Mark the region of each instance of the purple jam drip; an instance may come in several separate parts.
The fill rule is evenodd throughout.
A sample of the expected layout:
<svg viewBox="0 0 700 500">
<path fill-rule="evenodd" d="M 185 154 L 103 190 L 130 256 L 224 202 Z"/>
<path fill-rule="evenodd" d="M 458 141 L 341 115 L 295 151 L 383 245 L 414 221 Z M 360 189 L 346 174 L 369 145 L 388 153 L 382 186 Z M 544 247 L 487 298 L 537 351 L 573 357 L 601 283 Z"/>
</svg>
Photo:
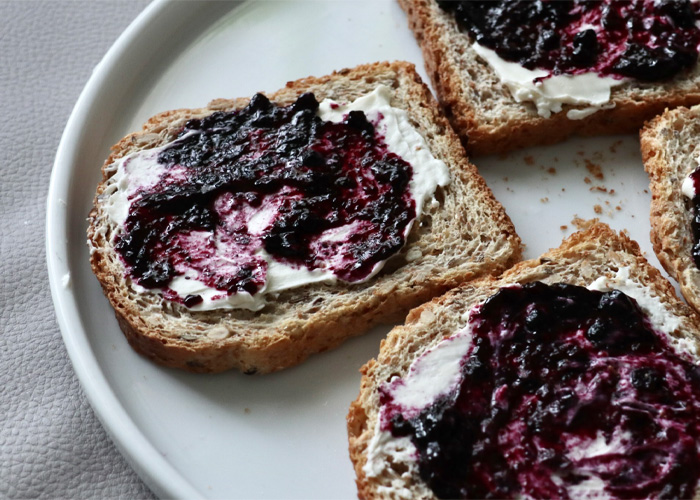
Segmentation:
<svg viewBox="0 0 700 500">
<path fill-rule="evenodd" d="M 595 72 L 602 76 L 629 77 L 644 81 L 655 81 L 667 79 L 697 63 L 700 32 L 695 23 L 700 17 L 700 5 L 687 0 L 583 1 L 502 0 L 498 1 L 471 1 L 437 0 L 444 10 L 454 12 L 459 26 L 478 43 L 495 51 L 502 59 L 520 64 L 526 68 L 549 70 L 553 75 Z M 603 26 L 600 30 L 580 29 L 586 25 Z"/>
<path fill-rule="evenodd" d="M 386 410 L 382 425 L 396 437 L 409 436 L 417 448 L 420 476 L 439 498 L 511 498 L 519 494 L 536 498 L 568 498 L 566 487 L 579 484 L 592 475 L 600 476 L 609 495 L 619 498 L 692 498 L 700 472 L 700 368 L 674 352 L 662 335 L 655 331 L 635 301 L 620 291 L 600 292 L 564 284 L 548 285 L 537 283 L 502 289 L 473 311 L 469 321 L 474 340 L 462 361 L 462 383 L 450 394 L 440 398 L 414 418 L 405 418 L 386 388 L 380 395 Z M 567 450 L 567 446 L 589 443 L 602 433 L 607 444 L 624 434 L 623 450 L 574 458 Z M 561 478 L 560 485 L 551 479 L 554 472 Z"/>
<path fill-rule="evenodd" d="M 700 193 L 700 167 L 697 167 L 690 175 L 693 185 L 695 195 L 689 202 L 692 215 L 691 224 L 691 228 L 693 236 L 693 240 L 692 257 L 696 267 L 700 268 L 700 198 L 697 193 Z"/>
<path fill-rule="evenodd" d="M 352 111 L 339 123 L 326 122 L 315 115 L 319 105 L 313 94 L 305 94 L 289 107 L 278 107 L 260 93 L 241 111 L 215 113 L 207 117 L 188 121 L 176 140 L 158 155 L 158 162 L 177 172 L 152 189 L 140 191 L 130 208 L 123 233 L 115 245 L 137 283 L 147 288 L 164 288 L 164 296 L 191 307 L 201 302 L 200 295 L 181 298 L 166 286 L 186 268 L 197 271 L 197 279 L 227 295 L 239 292 L 257 293 L 264 284 L 268 265 L 254 253 L 261 245 L 277 261 L 314 270 L 322 266 L 344 281 L 355 282 L 365 279 L 378 264 L 403 248 L 406 228 L 416 216 L 415 203 L 408 189 L 413 167 L 391 151 L 362 111 Z M 256 211 L 273 213 L 262 234 L 254 233 L 248 224 Z M 220 256 L 210 234 L 215 233 L 229 254 Z M 341 235 L 322 237 L 322 233 L 343 227 Z"/>
</svg>

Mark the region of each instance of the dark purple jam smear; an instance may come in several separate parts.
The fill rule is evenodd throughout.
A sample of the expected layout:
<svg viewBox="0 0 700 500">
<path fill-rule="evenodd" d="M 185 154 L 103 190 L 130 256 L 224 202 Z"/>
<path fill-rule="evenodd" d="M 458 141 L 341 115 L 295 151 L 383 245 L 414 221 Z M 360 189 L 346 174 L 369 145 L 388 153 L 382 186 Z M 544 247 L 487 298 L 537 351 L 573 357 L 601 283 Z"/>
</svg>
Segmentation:
<svg viewBox="0 0 700 500">
<path fill-rule="evenodd" d="M 395 254 L 405 243 L 404 231 L 417 214 L 409 189 L 413 167 L 387 149 L 382 137 L 362 111 L 351 111 L 341 123 L 324 122 L 316 114 L 319 105 L 313 94 L 304 94 L 292 105 L 280 108 L 259 93 L 239 112 L 221 112 L 187 122 L 174 143 L 159 153 L 157 161 L 175 173 L 153 189 L 140 191 L 130 207 L 123 233 L 115 245 L 137 283 L 146 288 L 164 288 L 165 297 L 182 302 L 167 285 L 185 269 L 195 270 L 198 280 L 229 295 L 242 291 L 254 294 L 264 285 L 267 263 L 254 253 L 261 246 L 277 260 L 293 266 L 305 266 L 310 270 L 324 267 L 343 280 L 354 283 L 367 277 L 378 263 Z M 273 214 L 261 234 L 250 228 L 255 212 L 267 212 Z M 336 238 L 321 237 L 325 231 L 349 227 L 348 233 Z M 183 300 L 190 307 L 202 302 L 199 295 L 190 295 Z M 223 246 L 229 254 L 217 255 Z"/>
<path fill-rule="evenodd" d="M 700 167 L 694 170 L 690 175 L 693 185 L 695 196 L 689 200 L 689 204 L 692 215 L 691 224 L 691 228 L 693 236 L 693 240 L 692 257 L 696 267 L 700 268 L 700 198 L 697 193 L 700 193 Z"/>
<path fill-rule="evenodd" d="M 616 498 L 692 498 L 700 472 L 700 368 L 674 352 L 661 335 L 654 330 L 635 301 L 618 290 L 604 293 L 570 285 L 535 283 L 501 290 L 474 311 L 469 321 L 474 340 L 462 363 L 463 381 L 453 394 L 441 398 L 414 418 L 405 419 L 388 391 L 382 391 L 382 404 L 388 405 L 384 426 L 395 436 L 409 436 L 419 451 L 419 470 L 422 478 L 439 498 L 511 498 L 519 494 L 537 498 L 568 498 L 566 486 L 578 485 L 593 474 L 604 480 L 606 493 Z M 608 443 L 625 435 L 624 451 L 573 457 L 565 444 L 588 443 L 602 433 Z M 551 479 L 554 472 L 562 479 L 559 485 Z"/>
<path fill-rule="evenodd" d="M 460 28 L 465 31 L 478 43 L 495 51 L 504 60 L 519 63 L 526 68 L 549 70 L 553 75 L 595 72 L 603 76 L 628 77 L 643 81 L 657 81 L 669 78 L 697 63 L 700 32 L 695 23 L 700 17 L 700 5 L 686 0 L 587 1 L 531 0 L 473 1 L 437 0 L 443 9 L 454 12 Z M 597 29 L 581 29 L 590 24 Z"/>
</svg>

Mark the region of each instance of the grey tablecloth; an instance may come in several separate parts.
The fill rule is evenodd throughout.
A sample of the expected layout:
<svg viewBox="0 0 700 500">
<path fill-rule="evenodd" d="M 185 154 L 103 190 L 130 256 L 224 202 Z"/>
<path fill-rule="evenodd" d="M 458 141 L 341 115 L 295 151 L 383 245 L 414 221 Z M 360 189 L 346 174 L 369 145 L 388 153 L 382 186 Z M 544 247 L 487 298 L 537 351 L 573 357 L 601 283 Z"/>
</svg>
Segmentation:
<svg viewBox="0 0 700 500">
<path fill-rule="evenodd" d="M 119 35 L 147 4 L 146 0 L 118 1 L 68 1 L 0 0 L 0 240 L 0 497 L 18 498 L 37 497 L 60 498 L 149 498 L 153 496 L 120 455 L 100 425 L 81 390 L 64 347 L 54 314 L 48 283 L 44 246 L 45 202 L 53 160 L 64 126 L 75 103 L 92 70 Z"/>
</svg>

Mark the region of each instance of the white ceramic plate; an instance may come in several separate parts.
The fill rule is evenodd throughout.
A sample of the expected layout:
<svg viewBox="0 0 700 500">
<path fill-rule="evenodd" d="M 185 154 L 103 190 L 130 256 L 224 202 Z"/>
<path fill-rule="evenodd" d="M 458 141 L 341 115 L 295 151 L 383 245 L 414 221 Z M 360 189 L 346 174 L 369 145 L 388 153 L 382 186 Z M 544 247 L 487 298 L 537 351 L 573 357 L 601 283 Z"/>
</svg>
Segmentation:
<svg viewBox="0 0 700 500">
<path fill-rule="evenodd" d="M 425 77 L 421 56 L 403 13 L 394 1 L 265 1 L 251 2 L 154 2 L 123 34 L 96 69 L 72 113 L 58 151 L 48 199 L 47 248 L 51 287 L 59 322 L 69 354 L 89 400 L 116 444 L 151 488 L 160 496 L 192 498 L 355 498 L 354 473 L 348 458 L 345 415 L 359 388 L 359 367 L 376 353 L 387 328 L 377 329 L 363 337 L 349 341 L 336 351 L 316 356 L 297 368 L 268 376 L 248 377 L 233 372 L 209 377 L 156 367 L 130 350 L 89 267 L 85 241 L 86 219 L 103 162 L 112 144 L 157 112 L 174 108 L 203 106 L 212 98 L 246 96 L 260 90 L 273 91 L 289 80 L 373 61 L 402 59 L 414 62 Z M 575 230 L 571 219 L 598 217 L 618 229 L 627 229 L 657 266 L 649 241 L 649 196 L 635 136 L 572 140 L 559 146 L 521 151 L 502 157 L 478 158 L 474 161 L 513 220 L 526 246 L 526 257 L 535 257 Z"/>
</svg>

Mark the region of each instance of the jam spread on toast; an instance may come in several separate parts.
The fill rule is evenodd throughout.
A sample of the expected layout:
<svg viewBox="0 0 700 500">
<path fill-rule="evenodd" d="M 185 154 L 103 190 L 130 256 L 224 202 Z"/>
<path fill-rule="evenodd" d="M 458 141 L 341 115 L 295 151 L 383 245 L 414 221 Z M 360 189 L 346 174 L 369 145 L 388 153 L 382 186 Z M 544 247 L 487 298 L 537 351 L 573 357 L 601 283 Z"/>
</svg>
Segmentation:
<svg viewBox="0 0 700 500">
<path fill-rule="evenodd" d="M 184 125 L 176 140 L 158 153 L 157 163 L 172 171 L 153 186 L 141 189 L 131 201 L 129 212 L 115 245 L 134 281 L 144 288 L 160 288 L 164 297 L 192 308 L 203 301 L 197 294 L 182 296 L 167 287 L 173 278 L 184 274 L 226 294 L 245 293 L 254 295 L 264 287 L 269 262 L 260 255 L 261 248 L 276 262 L 313 271 L 321 267 L 348 283 L 365 280 L 377 265 L 403 247 L 406 229 L 416 216 L 416 207 L 408 186 L 413 174 L 412 166 L 387 148 L 383 138 L 363 111 L 350 111 L 340 123 L 325 121 L 316 115 L 320 103 L 308 92 L 286 107 L 273 104 L 262 94 L 255 95 L 245 108 L 190 120 Z"/>
<path fill-rule="evenodd" d="M 628 77 L 643 81 L 657 81 L 669 78 L 697 64 L 700 30 L 696 24 L 700 19 L 700 3 L 684 0 L 558 1 L 526 0 L 470 1 L 438 0 L 443 9 L 454 12 L 458 25 L 477 43 L 495 51 L 503 60 L 520 63 L 524 68 L 549 70 L 552 75 L 595 72 L 601 76 Z"/>
<path fill-rule="evenodd" d="M 687 196 L 692 216 L 691 223 L 691 228 L 693 236 L 693 240 L 692 257 L 696 267 L 700 268 L 700 198 L 697 193 L 700 193 L 700 167 L 694 170 L 688 177 L 685 182 L 689 183 L 690 188 L 688 193 L 683 193 Z"/>
<path fill-rule="evenodd" d="M 663 334 L 656 331 L 635 300 L 617 290 L 603 292 L 565 284 L 534 283 L 504 288 L 473 309 L 468 320 L 472 341 L 461 363 L 461 383 L 416 414 L 395 401 L 388 385 L 381 388 L 382 429 L 397 437 L 409 437 L 417 449 L 419 474 L 439 498 L 567 498 L 596 487 L 604 495 L 619 498 L 690 498 L 694 494 L 700 472 L 700 368 L 672 348 Z"/>
</svg>

